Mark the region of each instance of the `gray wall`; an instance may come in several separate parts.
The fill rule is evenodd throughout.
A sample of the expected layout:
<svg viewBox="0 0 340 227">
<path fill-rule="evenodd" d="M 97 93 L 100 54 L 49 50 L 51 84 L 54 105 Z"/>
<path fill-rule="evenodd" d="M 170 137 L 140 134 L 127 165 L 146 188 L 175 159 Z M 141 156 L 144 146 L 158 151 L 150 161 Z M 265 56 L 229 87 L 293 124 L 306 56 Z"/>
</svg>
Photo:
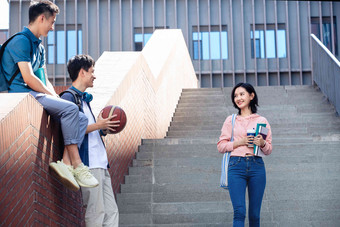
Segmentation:
<svg viewBox="0 0 340 227">
<path fill-rule="evenodd" d="M 60 7 L 61 11 L 57 18 L 56 24 L 64 26 L 66 31 L 66 24 L 77 24 L 81 26 L 82 32 L 83 48 L 82 53 L 88 53 L 96 59 L 105 51 L 134 51 L 134 40 L 135 28 L 139 28 L 141 33 L 149 33 L 158 28 L 181 28 L 190 53 L 193 59 L 193 42 L 192 37 L 193 27 L 207 26 L 209 30 L 214 26 L 222 30 L 222 26 L 227 28 L 228 50 L 228 59 L 206 60 L 192 60 L 202 87 L 210 87 L 233 86 L 236 82 L 246 81 L 256 85 L 312 85 L 311 62 L 310 17 L 328 17 L 335 16 L 336 20 L 337 42 L 338 53 L 340 53 L 340 20 L 340 2 L 294 1 L 250 0 L 83 0 L 65 1 L 55 0 L 56 4 Z M 263 24 L 263 30 L 269 30 L 268 26 L 274 26 L 275 31 L 283 24 L 286 34 L 286 58 L 251 58 L 251 43 L 250 32 L 252 24 Z M 28 22 L 27 9 L 30 1 L 10 1 L 10 33 L 12 34 L 22 29 Z M 67 73 L 64 64 L 50 64 L 48 68 L 49 75 L 53 77 L 53 82 L 60 86 L 67 83 Z M 48 42 L 44 39 L 44 43 Z"/>
</svg>

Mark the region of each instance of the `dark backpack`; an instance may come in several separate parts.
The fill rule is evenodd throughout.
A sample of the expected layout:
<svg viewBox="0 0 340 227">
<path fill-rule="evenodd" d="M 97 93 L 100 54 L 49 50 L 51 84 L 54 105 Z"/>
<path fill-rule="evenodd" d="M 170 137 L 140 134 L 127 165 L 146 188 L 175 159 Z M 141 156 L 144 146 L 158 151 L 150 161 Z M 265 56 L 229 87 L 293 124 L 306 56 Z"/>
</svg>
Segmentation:
<svg viewBox="0 0 340 227">
<path fill-rule="evenodd" d="M 78 107 L 81 112 L 82 110 L 82 100 L 80 96 L 75 90 L 68 88 L 68 89 L 64 91 L 59 94 L 60 98 L 63 94 L 67 93 L 71 93 L 73 95 L 75 102 L 75 103 Z"/>
<path fill-rule="evenodd" d="M 31 48 L 30 56 L 34 55 L 33 54 L 33 48 L 32 43 L 30 38 L 27 34 L 22 32 L 18 32 L 5 41 L 6 42 L 1 45 L 0 46 L 0 92 L 3 91 L 7 91 L 9 87 L 12 83 L 13 81 L 20 71 L 19 66 L 18 68 L 12 76 L 10 80 L 8 82 L 4 74 L 2 67 L 2 59 L 4 52 L 5 49 L 7 45 L 15 36 L 20 35 L 24 35 L 30 40 Z"/>
</svg>

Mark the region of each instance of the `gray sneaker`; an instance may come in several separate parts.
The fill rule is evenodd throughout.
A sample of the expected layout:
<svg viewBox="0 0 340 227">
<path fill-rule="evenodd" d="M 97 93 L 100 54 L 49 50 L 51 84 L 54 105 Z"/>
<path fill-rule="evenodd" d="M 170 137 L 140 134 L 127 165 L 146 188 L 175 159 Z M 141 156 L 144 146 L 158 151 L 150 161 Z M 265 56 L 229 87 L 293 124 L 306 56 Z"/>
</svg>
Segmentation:
<svg viewBox="0 0 340 227">
<path fill-rule="evenodd" d="M 98 180 L 92 175 L 87 166 L 85 166 L 82 162 L 78 167 L 73 170 L 73 173 L 76 180 L 81 187 L 89 187 L 89 188 L 98 186 L 99 184 Z"/>
<path fill-rule="evenodd" d="M 50 168 L 56 172 L 58 178 L 63 184 L 65 186 L 70 189 L 74 191 L 78 191 L 80 189 L 79 185 L 75 179 L 72 172 L 71 167 L 73 170 L 73 167 L 65 164 L 61 161 L 57 161 L 57 163 L 53 162 L 52 162 L 49 164 Z"/>
</svg>

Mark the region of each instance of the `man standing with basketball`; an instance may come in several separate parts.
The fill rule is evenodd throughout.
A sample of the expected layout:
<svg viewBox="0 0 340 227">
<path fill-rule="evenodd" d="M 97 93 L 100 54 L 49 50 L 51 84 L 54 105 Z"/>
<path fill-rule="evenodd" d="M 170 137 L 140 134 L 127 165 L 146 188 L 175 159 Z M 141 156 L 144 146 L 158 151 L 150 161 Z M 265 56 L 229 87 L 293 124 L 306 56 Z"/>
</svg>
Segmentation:
<svg viewBox="0 0 340 227">
<path fill-rule="evenodd" d="M 45 50 L 41 42 L 40 36 L 47 37 L 49 31 L 53 31 L 56 16 L 59 12 L 59 8 L 53 3 L 49 1 L 32 1 L 29 10 L 29 25 L 23 29 L 23 31 L 17 35 L 9 42 L 4 51 L 1 65 L 5 78 L 9 82 L 8 93 L 25 92 L 29 92 L 55 120 L 60 121 L 65 147 L 64 157 L 66 156 L 69 161 L 69 168 L 65 165 L 63 161 L 53 162 L 49 165 L 57 174 L 63 184 L 74 191 L 79 190 L 79 184 L 88 187 L 94 187 L 98 185 L 98 181 L 93 176 L 82 162 L 79 156 L 78 149 L 83 140 L 87 124 L 87 119 L 84 115 L 79 113 L 75 105 L 59 98 L 45 73 L 45 78 L 46 84 L 41 80 L 36 75 L 39 70 L 45 71 Z M 70 172 L 74 170 L 76 170 L 74 175 Z M 19 67 L 20 71 L 16 72 Z"/>
<path fill-rule="evenodd" d="M 79 151 L 82 161 L 89 166 L 91 173 L 98 179 L 99 183 L 98 187 L 92 188 L 85 188 L 81 187 L 84 205 L 87 206 L 85 217 L 86 226 L 113 226 L 118 227 L 119 215 L 112 188 L 111 179 L 108 169 L 108 159 L 104 143 L 101 137 L 104 130 L 109 130 L 114 131 L 116 127 L 119 127 L 119 121 L 111 121 L 116 115 L 103 119 L 100 112 L 97 123 L 90 107 L 90 102 L 93 96 L 85 92 L 86 88 L 93 87 L 93 82 L 96 78 L 94 74 L 94 68 L 95 62 L 89 55 L 77 55 L 69 60 L 67 67 L 73 85 L 65 92 L 60 97 L 80 105 L 79 106 L 79 110 L 85 114 L 88 119 L 88 125 L 83 143 Z"/>
</svg>

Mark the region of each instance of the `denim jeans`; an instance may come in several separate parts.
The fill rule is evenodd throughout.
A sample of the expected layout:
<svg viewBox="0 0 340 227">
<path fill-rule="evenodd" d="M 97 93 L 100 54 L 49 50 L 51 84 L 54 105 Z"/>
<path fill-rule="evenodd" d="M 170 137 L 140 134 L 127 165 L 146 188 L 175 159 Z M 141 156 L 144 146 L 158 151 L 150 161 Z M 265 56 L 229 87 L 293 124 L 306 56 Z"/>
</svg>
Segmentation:
<svg viewBox="0 0 340 227">
<path fill-rule="evenodd" d="M 246 214 L 246 202 L 245 198 L 246 188 L 248 185 L 249 207 L 248 211 L 249 223 L 249 227 L 256 227 L 260 226 L 260 213 L 262 201 L 266 183 L 266 175 L 264 163 L 261 157 L 255 156 L 253 157 L 230 157 L 230 160 L 228 170 L 228 180 L 229 192 L 234 211 L 234 215 L 233 224 L 234 227 L 243 227 L 244 225 Z"/>
<path fill-rule="evenodd" d="M 31 90 L 30 94 L 34 96 L 35 98 L 51 116 L 54 119 L 60 122 L 61 127 L 64 141 L 64 145 L 77 144 L 79 149 L 84 139 L 84 138 L 88 123 L 88 120 L 84 113 L 80 112 L 78 106 L 73 103 L 60 98 L 55 97 L 41 93 L 36 92 Z"/>
</svg>

